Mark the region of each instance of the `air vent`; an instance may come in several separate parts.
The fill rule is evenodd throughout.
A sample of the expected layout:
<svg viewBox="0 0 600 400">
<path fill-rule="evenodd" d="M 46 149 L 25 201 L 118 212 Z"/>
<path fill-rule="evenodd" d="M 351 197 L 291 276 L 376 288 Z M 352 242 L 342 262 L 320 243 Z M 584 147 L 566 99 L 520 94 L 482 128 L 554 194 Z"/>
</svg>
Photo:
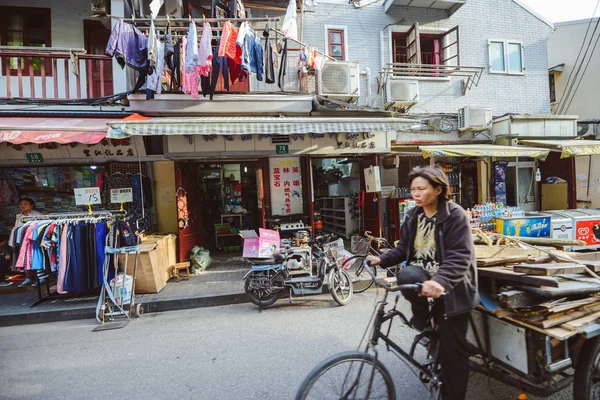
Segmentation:
<svg viewBox="0 0 600 400">
<path fill-rule="evenodd" d="M 274 144 L 289 144 L 290 142 L 290 136 L 288 135 L 273 135 L 271 139 L 271 143 Z"/>
</svg>

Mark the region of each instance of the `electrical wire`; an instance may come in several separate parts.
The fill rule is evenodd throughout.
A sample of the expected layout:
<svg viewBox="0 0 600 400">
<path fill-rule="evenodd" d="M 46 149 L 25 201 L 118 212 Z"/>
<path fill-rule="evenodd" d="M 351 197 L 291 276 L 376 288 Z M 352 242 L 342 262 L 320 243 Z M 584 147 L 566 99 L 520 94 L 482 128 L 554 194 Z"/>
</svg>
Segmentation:
<svg viewBox="0 0 600 400">
<path fill-rule="evenodd" d="M 564 111 L 566 113 L 567 113 L 574 99 L 578 89 L 585 75 L 590 62 L 592 59 L 599 40 L 600 40 L 600 34 L 599 34 L 596 39 L 595 43 L 589 58 L 588 59 L 582 75 L 578 83 L 574 93 Z M 600 22 L 600 18 L 598 18 L 597 27 Z"/>
<path fill-rule="evenodd" d="M 600 0 L 598 0 L 595 8 L 587 28 L 586 33 L 582 42 L 578 55 L 574 64 L 574 71 L 579 62 L 579 66 L 575 72 L 570 74 L 567 83 L 565 87 L 569 89 L 564 94 L 559 101 L 559 105 L 557 109 L 557 113 L 561 114 L 564 108 L 563 100 L 567 100 L 570 95 L 574 83 L 577 79 L 579 72 L 587 54 L 594 35 L 598 27 L 598 22 L 600 22 L 600 19 L 598 19 L 597 23 L 588 43 L 585 53 L 580 61 L 579 58 L 583 49 L 584 48 L 588 33 L 593 21 L 594 16 L 597 10 L 600 5 Z M 573 79 L 571 82 L 571 77 Z"/>
</svg>

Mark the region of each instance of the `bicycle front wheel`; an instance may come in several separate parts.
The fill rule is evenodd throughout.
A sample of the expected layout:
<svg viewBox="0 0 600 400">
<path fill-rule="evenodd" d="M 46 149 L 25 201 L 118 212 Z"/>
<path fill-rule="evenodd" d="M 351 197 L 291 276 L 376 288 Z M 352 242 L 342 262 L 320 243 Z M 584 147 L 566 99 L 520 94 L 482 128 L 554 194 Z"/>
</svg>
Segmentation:
<svg viewBox="0 0 600 400">
<path fill-rule="evenodd" d="M 364 256 L 354 256 L 344 261 L 342 265 L 342 269 L 346 271 L 352 280 L 354 292 L 357 293 L 361 293 L 365 291 L 372 286 L 374 281 L 372 276 L 365 270 L 363 265 L 365 258 Z M 372 270 L 375 272 L 375 269 Z"/>
<path fill-rule="evenodd" d="M 372 355 L 367 353 L 356 351 L 348 351 L 333 356 L 316 366 L 303 381 L 296 395 L 296 400 L 364 399 L 368 400 L 382 399 L 396 400 L 395 388 L 390 374 L 383 364 Z"/>
</svg>

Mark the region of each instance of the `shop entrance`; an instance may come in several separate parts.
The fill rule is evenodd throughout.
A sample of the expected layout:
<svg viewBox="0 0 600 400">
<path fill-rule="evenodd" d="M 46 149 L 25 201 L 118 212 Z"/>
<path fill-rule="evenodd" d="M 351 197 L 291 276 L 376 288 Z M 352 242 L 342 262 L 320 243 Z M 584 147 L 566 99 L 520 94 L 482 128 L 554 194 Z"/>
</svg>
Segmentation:
<svg viewBox="0 0 600 400">
<path fill-rule="evenodd" d="M 223 253 L 232 256 L 241 256 L 243 243 L 239 230 L 258 230 L 262 220 L 262 210 L 259 206 L 258 190 L 261 180 L 261 170 L 255 161 L 223 163 L 190 161 L 179 163 L 177 182 L 178 188 L 178 216 L 180 225 L 179 254 L 180 260 L 188 259 L 191 249 L 196 245 L 209 249 L 212 255 Z"/>
<path fill-rule="evenodd" d="M 322 226 L 322 231 L 334 233 L 343 238 L 348 239 L 362 228 L 365 222 L 361 220 L 361 213 L 359 209 L 358 194 L 360 190 L 360 159 L 348 158 L 325 158 L 321 159 L 312 159 L 313 182 L 314 188 L 314 203 L 316 226 Z"/>
</svg>

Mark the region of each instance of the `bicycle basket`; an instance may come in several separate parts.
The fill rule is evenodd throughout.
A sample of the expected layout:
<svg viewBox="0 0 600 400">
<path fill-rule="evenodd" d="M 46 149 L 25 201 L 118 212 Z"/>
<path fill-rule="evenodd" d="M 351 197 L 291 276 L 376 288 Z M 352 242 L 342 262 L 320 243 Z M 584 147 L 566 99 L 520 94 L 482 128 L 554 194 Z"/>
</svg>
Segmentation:
<svg viewBox="0 0 600 400">
<path fill-rule="evenodd" d="M 351 253 L 355 255 L 361 256 L 365 256 L 368 254 L 370 245 L 369 240 L 363 236 L 357 235 L 353 235 L 351 238 Z"/>
<path fill-rule="evenodd" d="M 342 263 L 348 256 L 344 246 L 343 239 L 340 238 L 334 241 L 324 244 L 323 247 L 324 252 L 327 254 L 331 251 L 339 263 Z"/>
</svg>

